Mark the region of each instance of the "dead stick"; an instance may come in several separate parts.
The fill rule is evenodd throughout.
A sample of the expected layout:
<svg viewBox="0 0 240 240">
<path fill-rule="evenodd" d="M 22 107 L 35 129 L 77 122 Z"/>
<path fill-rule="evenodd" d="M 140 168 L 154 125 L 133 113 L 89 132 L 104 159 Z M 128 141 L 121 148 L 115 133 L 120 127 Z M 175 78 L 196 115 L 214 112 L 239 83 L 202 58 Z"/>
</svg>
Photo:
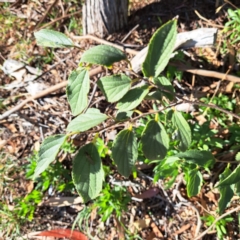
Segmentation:
<svg viewBox="0 0 240 240">
<path fill-rule="evenodd" d="M 71 17 L 82 12 L 82 9 L 80 10 L 70 14 L 65 15 L 55 19 L 52 21 L 48 23 L 47 23 L 38 29 L 39 30 L 47 27 L 48 26 L 52 25 L 52 24 L 61 20 L 65 18 Z"/>
<path fill-rule="evenodd" d="M 0 116 L 0 120 L 2 120 L 7 117 L 11 114 L 19 110 L 24 107 L 27 103 L 33 100 L 40 98 L 58 90 L 66 86 L 68 82 L 69 81 L 64 81 L 62 82 L 57 84 L 49 88 L 48 88 L 33 96 L 29 97 L 23 101 L 22 102 L 11 109 L 7 111 Z M 99 73 L 103 71 L 103 69 L 101 66 L 94 69 L 90 70 L 89 74 L 90 76 L 91 77 L 98 74 Z"/>
<path fill-rule="evenodd" d="M 52 4 L 49 6 L 47 10 L 43 16 L 37 24 L 34 29 L 37 29 L 38 27 L 44 20 L 47 16 L 48 14 L 55 5 L 56 4 L 58 0 L 54 0 Z"/>
<path fill-rule="evenodd" d="M 200 69 L 196 69 L 186 66 L 178 66 L 174 64 L 180 70 L 181 70 L 192 73 L 198 75 L 209 77 L 217 78 L 230 81 L 236 83 L 240 83 L 240 78 L 232 75 L 228 75 L 224 73 L 220 73 L 215 71 L 204 70 Z"/>
<path fill-rule="evenodd" d="M 117 48 L 123 51 L 125 50 L 127 53 L 135 55 L 139 52 L 138 51 L 131 49 L 124 49 L 124 47 L 113 43 L 97 37 L 92 35 L 86 35 L 84 36 L 73 36 L 71 37 L 72 39 L 77 40 L 90 39 L 102 44 L 109 45 Z"/>
</svg>

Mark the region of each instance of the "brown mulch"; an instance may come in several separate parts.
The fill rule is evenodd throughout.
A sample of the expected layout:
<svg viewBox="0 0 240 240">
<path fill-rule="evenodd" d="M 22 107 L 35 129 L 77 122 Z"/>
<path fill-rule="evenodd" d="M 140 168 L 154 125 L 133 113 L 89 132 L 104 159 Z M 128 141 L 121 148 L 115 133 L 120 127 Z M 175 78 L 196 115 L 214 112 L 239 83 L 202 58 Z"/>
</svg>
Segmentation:
<svg viewBox="0 0 240 240">
<path fill-rule="evenodd" d="M 158 187 L 159 191 L 158 197 L 148 198 L 141 202 L 131 201 L 128 207 L 129 211 L 123 214 L 123 218 L 129 231 L 135 231 L 143 239 L 193 239 L 195 233 L 203 231 L 207 226 L 199 226 L 200 222 L 197 212 L 203 215 L 205 207 L 214 212 L 217 208 L 217 193 L 211 195 L 207 185 L 198 196 L 188 199 L 181 174 L 176 183 L 175 193 L 171 190 L 165 190 L 161 184 L 154 186 L 152 169 L 143 169 L 143 175 L 129 181 L 114 173 L 112 178 L 126 184 L 129 192 L 133 194 L 139 194 L 150 188 Z M 3 65 L 5 59 L 13 59 L 24 63 L 36 69 L 40 69 L 44 74 L 36 80 L 38 89 L 40 85 L 45 89 L 67 79 L 72 70 L 76 68 L 82 52 L 77 49 L 58 49 L 53 51 L 36 46 L 33 34 L 36 25 L 44 15 L 46 10 L 51 5 L 48 1 L 42 0 L 38 1 L 17 1 L 8 8 L 1 8 L 0 2 L 0 13 L 5 17 L 0 19 L 0 25 L 9 26 L 2 33 L 0 48 L 0 64 Z M 38 150 L 41 143 L 45 137 L 55 134 L 64 133 L 67 126 L 72 119 L 64 88 L 43 98 L 33 101 L 25 106 L 22 110 L 14 113 L 6 119 L 0 121 L 0 149 L 13 157 L 19 166 L 25 166 L 27 158 L 31 155 L 34 150 Z M 201 27 L 213 27 L 217 25 L 223 27 L 226 20 L 226 6 L 216 15 L 216 1 L 206 0 L 193 1 L 193 0 L 146 1 L 134 0 L 131 4 L 128 28 L 106 37 L 107 40 L 117 44 L 137 25 L 139 25 L 124 42 L 124 44 L 132 44 L 138 51 L 147 45 L 152 35 L 160 25 L 178 15 L 178 32 L 189 31 Z M 79 211 L 72 206 L 60 207 L 38 207 L 33 221 L 22 228 L 22 234 L 40 230 L 71 227 Z M 192 58 L 187 60 L 194 66 L 223 72 L 229 63 L 226 57 L 216 53 L 216 48 L 210 48 L 204 52 L 199 52 L 195 48 L 187 51 Z M 8 89 L 0 88 L 0 98 L 3 98 L 8 110 L 25 98 L 30 81 L 19 81 L 16 86 L 12 86 L 16 79 L 8 76 L 0 70 L 0 86 L 10 85 Z M 11 188 L 7 188 L 1 193 L 6 195 L 5 200 L 10 196 L 16 197 L 26 196 L 33 187 L 30 182 L 24 179 L 24 172 L 19 172 L 11 177 L 20 181 Z M 74 4 L 74 1 L 58 1 L 43 22 L 47 23 L 63 15 L 81 10 L 81 3 Z M 91 229 L 99 229 L 99 235 L 106 234 L 101 238 L 112 239 L 119 239 L 115 228 L 119 228 L 114 218 L 110 219 L 108 223 L 103 226 L 98 216 L 92 219 Z M 72 30 L 68 28 L 70 22 L 69 18 L 65 18 L 52 25 L 53 29 L 79 36 L 79 29 Z M 92 100 L 101 111 L 109 113 L 115 110 L 102 98 L 100 92 L 96 91 Z M 195 87 L 207 88 L 217 80 L 196 75 Z M 192 74 L 185 72 L 181 84 L 188 89 L 192 82 Z M 229 239 L 237 239 L 239 235 L 234 235 L 237 230 L 237 222 L 228 227 Z M 86 49 L 98 44 L 91 40 L 84 40 L 77 43 Z M 79 137 L 80 145 L 92 138 L 92 135 Z M 68 167 L 71 163 L 71 156 L 66 156 L 62 163 Z M 216 239 L 216 232 L 213 231 L 203 239 Z M 13 19 L 14 24 L 7 23 L 6 19 L 10 17 L 9 10 Z M 196 9 L 207 21 L 201 19 L 195 14 Z M 101 75 L 92 78 L 91 89 L 95 82 Z M 34 77 L 33 73 L 26 69 L 23 79 L 27 74 Z M 74 17 L 78 22 L 82 21 L 80 13 Z M 116 65 L 113 71 L 121 71 L 122 66 Z M 14 206 L 13 200 L 6 201 L 10 206 Z M 232 2 L 240 7 L 240 3 L 236 0 Z M 50 194 L 46 191 L 45 198 L 49 198 Z M 142 108 L 148 111 L 146 103 Z M 183 202 L 180 196 L 188 200 Z M 0 109 L 1 114 L 7 109 Z M 60 196 L 65 196 L 63 192 Z"/>
</svg>

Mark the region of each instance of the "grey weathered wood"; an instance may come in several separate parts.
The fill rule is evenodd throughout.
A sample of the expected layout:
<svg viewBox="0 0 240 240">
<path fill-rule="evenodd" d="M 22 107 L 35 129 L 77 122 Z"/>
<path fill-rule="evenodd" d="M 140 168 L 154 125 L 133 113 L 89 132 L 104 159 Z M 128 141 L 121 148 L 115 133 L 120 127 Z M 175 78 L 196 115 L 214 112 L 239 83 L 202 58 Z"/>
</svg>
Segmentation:
<svg viewBox="0 0 240 240">
<path fill-rule="evenodd" d="M 200 28 L 192 31 L 179 33 L 177 34 L 177 38 L 174 50 L 181 49 L 185 49 L 195 47 L 202 47 L 211 46 L 215 43 L 216 39 L 217 32 L 218 28 Z M 137 73 L 141 71 L 141 66 L 145 59 L 147 54 L 148 48 L 149 47 L 146 47 L 140 51 L 131 61 L 132 66 L 133 70 Z"/>
<path fill-rule="evenodd" d="M 82 9 L 83 17 L 83 35 L 89 34 L 93 34 L 97 36 L 102 38 L 107 35 L 117 31 L 127 25 L 128 9 L 128 0 L 85 0 L 85 4 L 83 6 L 83 11 Z"/>
</svg>

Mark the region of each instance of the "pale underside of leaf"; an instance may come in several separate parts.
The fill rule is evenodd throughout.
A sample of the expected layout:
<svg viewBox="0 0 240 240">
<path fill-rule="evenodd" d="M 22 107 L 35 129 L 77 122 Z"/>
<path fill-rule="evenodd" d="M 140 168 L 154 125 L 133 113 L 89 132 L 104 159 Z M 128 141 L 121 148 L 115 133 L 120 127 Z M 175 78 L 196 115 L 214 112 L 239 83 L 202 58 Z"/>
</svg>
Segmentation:
<svg viewBox="0 0 240 240">
<path fill-rule="evenodd" d="M 37 39 L 37 44 L 40 46 L 57 48 L 64 47 L 70 47 L 74 46 L 74 45 L 71 39 L 70 39 L 64 34 L 60 32 L 55 31 L 48 29 L 43 29 L 39 31 L 34 33 L 35 38 Z"/>
<path fill-rule="evenodd" d="M 190 145 L 191 143 L 191 131 L 190 127 L 188 123 L 185 119 L 180 112 L 176 111 L 174 111 L 172 118 L 174 124 L 177 128 L 177 133 L 178 131 L 177 137 L 180 141 L 179 145 L 179 149 L 182 151 L 186 151 Z"/>
<path fill-rule="evenodd" d="M 105 120 L 107 119 L 107 115 L 103 114 L 97 109 L 89 108 L 85 113 L 78 116 L 70 122 L 67 128 L 67 131 L 78 132 L 86 131 L 87 130 L 101 123 Z"/>
<path fill-rule="evenodd" d="M 58 153 L 60 148 L 64 142 L 66 138 L 66 135 L 60 134 L 62 135 L 57 135 L 46 138 L 43 142 L 40 148 L 39 152 L 39 156 L 36 168 L 34 172 L 33 178 L 35 179 L 38 176 L 44 171 L 46 170 L 50 163 L 54 161 Z"/>
<path fill-rule="evenodd" d="M 113 63 L 118 62 L 122 60 L 126 60 L 127 58 L 125 54 L 123 52 L 116 48 L 111 46 L 105 45 L 100 45 L 93 47 L 84 52 L 84 53 L 81 58 L 80 63 L 84 62 L 92 64 L 97 64 L 102 65 L 108 67 L 112 66 Z"/>
<path fill-rule="evenodd" d="M 122 74 L 120 75 L 107 76 L 102 78 L 97 82 L 98 86 L 104 94 L 105 95 L 108 102 L 115 102 L 119 100 L 127 93 L 131 86 L 131 79 L 125 75 Z"/>
<path fill-rule="evenodd" d="M 189 197 L 197 195 L 200 192 L 201 188 L 203 179 L 202 178 L 202 174 L 196 169 L 189 171 L 189 179 L 187 185 L 187 193 Z"/>
<path fill-rule="evenodd" d="M 87 95 L 88 95 L 90 84 L 89 74 L 87 70 L 83 69 L 79 70 L 81 71 L 73 71 L 70 76 L 68 81 L 67 92 L 67 96 L 72 112 L 73 115 L 75 116 L 79 114 L 87 107 L 88 101 Z"/>
</svg>

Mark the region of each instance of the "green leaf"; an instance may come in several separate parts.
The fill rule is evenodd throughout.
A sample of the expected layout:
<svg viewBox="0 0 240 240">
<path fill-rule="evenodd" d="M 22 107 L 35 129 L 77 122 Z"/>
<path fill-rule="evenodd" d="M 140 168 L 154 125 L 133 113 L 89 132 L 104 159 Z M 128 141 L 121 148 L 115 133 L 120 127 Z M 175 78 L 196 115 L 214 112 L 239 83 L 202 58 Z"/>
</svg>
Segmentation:
<svg viewBox="0 0 240 240">
<path fill-rule="evenodd" d="M 70 122 L 67 128 L 67 131 L 76 132 L 82 132 L 87 130 L 95 126 L 96 126 L 102 122 L 107 119 L 107 115 L 101 113 L 98 109 L 90 108 L 86 111 L 87 112 L 78 116 Z"/>
<path fill-rule="evenodd" d="M 153 79 L 155 84 L 161 89 L 161 93 L 171 101 L 174 99 L 174 89 L 171 83 L 166 77 L 162 76 L 158 77 Z"/>
<path fill-rule="evenodd" d="M 126 60 L 127 58 L 125 54 L 123 52 L 116 48 L 111 46 L 105 45 L 99 45 L 94 47 L 93 47 L 84 52 L 84 53 L 81 58 L 80 63 L 84 62 L 93 64 L 97 64 L 102 65 L 108 67 L 113 66 L 111 65 L 115 62 L 118 62 L 122 60 Z"/>
<path fill-rule="evenodd" d="M 150 120 L 147 124 L 142 134 L 141 143 L 142 141 L 142 149 L 145 156 L 147 158 L 150 160 L 159 160 L 163 159 L 166 155 L 169 147 L 169 139 L 164 127 L 161 123 L 154 120 Z"/>
<path fill-rule="evenodd" d="M 166 159 L 165 164 L 167 165 L 171 165 L 175 163 L 176 161 L 180 160 L 179 157 L 178 158 L 175 154 L 174 156 L 171 156 Z"/>
<path fill-rule="evenodd" d="M 238 152 L 235 157 L 236 162 L 237 161 L 240 161 L 240 152 Z"/>
<path fill-rule="evenodd" d="M 36 168 L 35 169 L 33 176 L 33 180 L 34 179 L 40 175 L 43 171 L 45 171 L 50 164 L 50 163 L 54 161 L 59 151 L 67 136 L 62 134 L 58 135 L 56 135 L 46 138 L 43 142 L 41 146 L 38 154 L 39 156 Z"/>
<path fill-rule="evenodd" d="M 131 117 L 133 113 L 133 111 L 118 111 L 116 117 L 116 121 L 123 121 L 128 119 L 131 118 Z"/>
<path fill-rule="evenodd" d="M 162 94 L 160 90 L 154 90 L 156 91 L 149 92 L 145 98 L 145 100 L 158 100 L 158 101 L 162 99 Z"/>
<path fill-rule="evenodd" d="M 164 69 L 168 63 L 169 60 L 174 49 L 177 33 L 177 22 L 176 20 L 172 20 L 165 24 L 156 31 L 150 40 L 148 52 L 145 60 L 142 65 L 142 70 L 144 74 L 145 77 L 157 77 Z"/>
<path fill-rule="evenodd" d="M 191 163 L 194 163 L 200 166 L 207 167 L 212 164 L 216 162 L 215 161 L 214 157 L 211 152 L 207 151 L 195 150 L 188 150 L 188 151 L 176 154 L 176 155 L 173 156 L 181 159 L 185 159 L 187 161 Z"/>
<path fill-rule="evenodd" d="M 39 31 L 34 33 L 34 35 L 37 41 L 37 44 L 40 46 L 56 48 L 67 47 L 73 47 L 74 45 L 74 44 L 71 39 L 70 39 L 64 34 L 63 33 L 47 29 L 43 29 Z"/>
<path fill-rule="evenodd" d="M 128 111 L 133 109 L 137 107 L 142 101 L 146 95 L 147 95 L 149 91 L 148 86 L 145 85 L 141 87 L 137 87 L 133 89 L 132 89 L 120 100 L 119 101 L 117 105 L 117 108 L 120 110 Z"/>
<path fill-rule="evenodd" d="M 131 130 L 125 129 L 127 130 L 122 130 L 117 136 L 113 143 L 112 152 L 112 157 L 114 161 L 117 166 L 118 172 L 122 174 L 124 176 L 128 178 L 132 171 L 132 169 L 137 159 L 138 155 L 137 141 L 135 136 L 133 132 Z"/>
<path fill-rule="evenodd" d="M 88 102 L 88 98 L 87 97 L 90 87 L 90 82 L 88 70 L 82 69 L 78 71 L 73 71 L 69 77 L 68 81 L 67 90 L 66 89 L 67 96 L 71 109 L 73 115 L 75 116 L 82 112 L 87 106 Z"/>
<path fill-rule="evenodd" d="M 200 192 L 203 180 L 202 175 L 197 169 L 193 169 L 188 172 L 187 191 L 188 197 L 191 197 L 196 195 Z"/>
<path fill-rule="evenodd" d="M 179 141 L 180 139 L 179 148 L 182 151 L 186 151 L 190 145 L 191 143 L 191 131 L 190 127 L 188 123 L 185 119 L 180 112 L 176 111 L 174 111 L 172 118 L 173 123 L 177 129 L 177 135 L 176 137 Z"/>
<path fill-rule="evenodd" d="M 230 185 L 240 182 L 240 165 L 238 165 L 231 174 L 230 174 L 224 179 L 219 183 L 217 187 L 227 186 Z"/>
<path fill-rule="evenodd" d="M 131 86 L 131 79 L 127 76 L 123 74 L 119 75 L 115 75 L 103 77 L 97 82 L 98 87 L 99 87 L 106 97 L 107 101 L 110 102 L 115 102 L 119 100 L 127 93 Z"/>
<path fill-rule="evenodd" d="M 236 38 L 233 42 L 232 40 L 232 44 L 238 43 L 240 41 L 240 37 Z"/>
<path fill-rule="evenodd" d="M 219 177 L 220 179 L 220 183 L 218 187 L 220 193 L 219 206 L 218 205 L 219 209 L 219 214 L 222 214 L 225 209 L 230 202 L 234 194 L 234 187 L 235 186 L 231 185 L 220 186 L 222 182 L 224 182 L 228 177 L 232 175 L 231 170 L 227 167 L 224 171 Z"/>
<path fill-rule="evenodd" d="M 102 189 L 102 186 L 104 178 L 104 173 L 99 155 L 97 149 L 93 143 L 89 143 L 81 148 L 76 155 L 73 160 L 73 167 L 72 174 L 73 182 L 78 192 L 82 197 L 85 203 L 86 202 L 92 199 L 96 198 Z"/>
</svg>

